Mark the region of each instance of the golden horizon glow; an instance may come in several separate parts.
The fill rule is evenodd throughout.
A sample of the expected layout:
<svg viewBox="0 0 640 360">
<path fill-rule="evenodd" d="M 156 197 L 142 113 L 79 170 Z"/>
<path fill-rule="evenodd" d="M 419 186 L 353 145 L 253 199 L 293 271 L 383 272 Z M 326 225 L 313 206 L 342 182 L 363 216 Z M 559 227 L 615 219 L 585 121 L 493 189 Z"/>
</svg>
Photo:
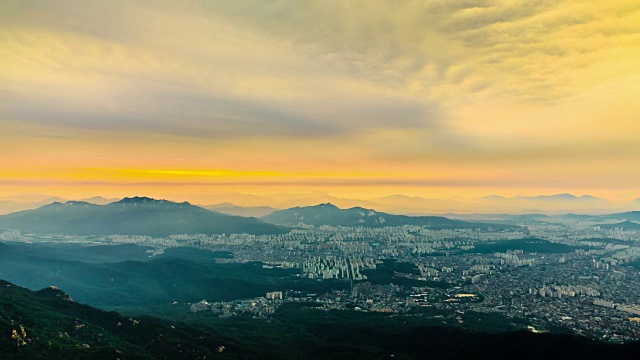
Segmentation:
<svg viewBox="0 0 640 360">
<path fill-rule="evenodd" d="M 554 194 L 558 193 L 589 194 L 620 203 L 640 198 L 640 101 L 640 5 L 637 1 L 595 2 L 590 1 L 516 2 L 502 0 L 440 1 L 241 1 L 197 1 L 183 4 L 167 1 L 82 1 L 4 1 L 0 7 L 0 198 L 20 194 L 47 194 L 78 198 L 96 195 L 119 197 L 135 194 L 188 200 L 213 199 L 219 193 L 273 194 L 325 192 L 336 196 L 370 198 L 398 193 L 433 198 Z"/>
</svg>

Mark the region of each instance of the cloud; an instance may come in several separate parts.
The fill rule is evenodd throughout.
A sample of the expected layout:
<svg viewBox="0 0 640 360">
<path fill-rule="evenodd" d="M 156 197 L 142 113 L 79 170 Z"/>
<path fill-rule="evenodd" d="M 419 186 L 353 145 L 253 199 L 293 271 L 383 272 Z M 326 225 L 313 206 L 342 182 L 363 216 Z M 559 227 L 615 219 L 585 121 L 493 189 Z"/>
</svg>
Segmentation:
<svg viewBox="0 0 640 360">
<path fill-rule="evenodd" d="M 77 12 L 86 17 L 79 24 L 61 8 L 47 9 L 49 18 L 43 19 L 39 10 L 23 24 L 11 23 L 2 39 L 11 51 L 4 62 L 8 71 L 1 75 L 6 81 L 0 92 L 7 103 L 3 110 L 5 118 L 51 125 L 111 131 L 138 131 L 170 133 L 182 136 L 230 137 L 263 136 L 298 136 L 307 137 L 344 135 L 367 128 L 404 127 L 429 128 L 441 115 L 437 104 L 394 91 L 358 78 L 341 69 L 332 67 L 289 48 L 289 43 L 263 36 L 250 34 L 198 14 L 181 12 L 167 13 L 167 9 L 132 8 L 132 14 L 118 17 L 114 8 L 105 12 L 121 20 L 109 26 L 94 26 L 103 22 L 102 10 L 87 11 L 85 3 Z"/>
<path fill-rule="evenodd" d="M 362 127 L 414 127 L 430 132 L 463 102 L 478 101 L 497 96 L 510 97 L 516 102 L 555 102 L 615 74 L 612 69 L 587 80 L 608 49 L 624 46 L 627 37 L 637 35 L 635 8 L 601 5 L 592 11 L 570 2 L 542 1 L 523 4 L 497 1 L 430 2 L 362 1 L 328 1 L 304 2 L 284 1 L 206 1 L 177 6 L 170 2 L 112 3 L 94 2 L 6 2 L 3 40 L 11 51 L 4 63 L 24 89 L 48 85 L 55 101 L 67 91 L 69 106 L 82 109 L 87 103 L 73 104 L 88 91 L 92 102 L 103 101 L 118 113 L 101 121 L 117 123 L 120 115 L 129 122 L 144 114 L 153 114 L 153 121 L 200 124 L 193 130 L 209 134 L 201 119 L 203 111 L 211 115 L 211 132 L 222 134 L 228 129 L 249 130 L 259 120 L 275 135 L 343 134 Z M 154 104 L 175 119 L 163 120 L 146 104 Z M 619 25 L 613 33 L 610 22 L 602 19 L 601 13 L 614 17 Z M 3 90 L 15 97 L 22 96 L 10 83 Z M 578 32 L 583 38 L 569 43 L 564 38 Z M 595 50 L 590 41 L 608 44 Z M 27 85 L 23 76 L 29 71 L 32 83 Z M 184 112 L 179 120 L 174 118 L 176 112 Z M 238 126 L 227 125 L 231 118 Z"/>
<path fill-rule="evenodd" d="M 18 159 L 15 164 L 28 163 L 27 159 L 59 155 L 73 168 L 81 161 L 74 157 L 79 149 L 88 154 L 82 163 L 117 155 L 129 166 L 142 158 L 157 165 L 173 153 L 180 153 L 179 161 L 203 168 L 251 167 L 250 161 L 261 160 L 252 166 L 377 168 L 382 173 L 395 171 L 453 173 L 461 178 L 477 176 L 479 169 L 501 173 L 518 162 L 533 163 L 538 174 L 552 173 L 571 180 L 589 172 L 585 165 L 574 176 L 561 170 L 591 154 L 594 167 L 621 159 L 630 167 L 637 152 L 637 105 L 640 55 L 640 5 L 635 1 L 600 2 L 566 1 L 515 2 L 498 0 L 428 1 L 298 1 L 294 0 L 194 1 L 183 3 L 168 1 L 108 1 L 5 1 L 0 4 L 0 126 L 9 139 L 0 145 Z M 124 138 L 138 152 L 128 154 L 115 145 Z M 605 150 L 618 144 L 626 144 L 623 150 Z M 548 182 L 532 171 L 526 176 Z M 468 171 L 456 172 L 455 166 L 469 167 Z M 24 144 L 28 155 L 16 150 Z"/>
<path fill-rule="evenodd" d="M 572 95 L 581 90 L 583 84 L 577 85 L 566 79 L 579 67 L 591 72 L 603 59 L 598 55 L 627 43 L 623 34 L 634 36 L 638 34 L 636 6 L 633 1 L 594 5 L 578 1 L 546 1 L 526 2 L 494 1 L 432 2 L 394 1 L 330 1 L 304 2 L 284 1 L 207 2 L 197 9 L 223 18 L 236 26 L 288 40 L 297 46 L 298 51 L 310 53 L 333 62 L 332 66 L 341 66 L 362 79 L 405 90 L 419 83 L 423 97 L 445 101 L 453 95 L 464 96 L 481 90 L 491 95 L 510 94 L 520 101 L 545 102 Z M 597 76 L 589 85 L 597 84 L 603 79 Z"/>
</svg>

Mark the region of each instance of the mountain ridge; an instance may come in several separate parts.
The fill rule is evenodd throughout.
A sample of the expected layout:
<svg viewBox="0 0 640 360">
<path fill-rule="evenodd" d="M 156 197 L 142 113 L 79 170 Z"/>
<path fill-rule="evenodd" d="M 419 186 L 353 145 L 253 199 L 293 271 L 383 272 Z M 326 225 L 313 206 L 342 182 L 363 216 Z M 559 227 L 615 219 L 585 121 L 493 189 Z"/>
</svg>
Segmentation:
<svg viewBox="0 0 640 360">
<path fill-rule="evenodd" d="M 472 223 L 459 220 L 454 220 L 439 216 L 417 216 L 395 215 L 361 207 L 353 207 L 346 209 L 342 209 L 330 203 L 323 203 L 312 206 L 298 207 L 277 211 L 260 219 L 264 221 L 284 226 L 298 226 L 303 225 L 324 226 L 375 227 L 398 226 L 406 225 L 429 226 L 435 228 L 477 228 L 502 227 L 498 225 L 485 223 Z"/>
<path fill-rule="evenodd" d="M 241 206 L 228 202 L 221 203 L 209 205 L 202 205 L 201 207 L 205 208 L 205 209 L 222 213 L 232 215 L 248 217 L 254 217 L 259 218 L 270 214 L 278 210 L 272 207 L 268 206 Z"/>
<path fill-rule="evenodd" d="M 278 234 L 288 232 L 288 229 L 269 224 L 255 218 L 249 218 L 218 213 L 193 205 L 187 202 L 178 203 L 166 200 L 158 200 L 146 197 L 131 197 L 105 205 L 97 205 L 79 201 L 57 202 L 32 210 L 27 210 L 0 216 L 0 226 L 11 229 L 41 233 L 57 233 L 73 235 L 143 235 L 161 237 L 176 234 L 201 234 L 245 233 L 257 235 L 266 234 Z"/>
</svg>

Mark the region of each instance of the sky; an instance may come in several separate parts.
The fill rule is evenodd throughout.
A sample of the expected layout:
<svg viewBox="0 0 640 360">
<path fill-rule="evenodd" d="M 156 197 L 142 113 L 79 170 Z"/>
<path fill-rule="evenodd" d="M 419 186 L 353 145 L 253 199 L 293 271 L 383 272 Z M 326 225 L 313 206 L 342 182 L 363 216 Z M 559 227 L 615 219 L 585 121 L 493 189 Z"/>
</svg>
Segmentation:
<svg viewBox="0 0 640 360">
<path fill-rule="evenodd" d="M 49 194 L 69 197 L 146 195 L 187 200 L 210 199 L 223 192 L 258 194 L 325 192 L 341 196 L 368 198 L 398 193 L 434 198 L 560 193 L 589 194 L 620 202 L 640 198 L 640 1 L 509 1 L 503 0 L 377 1 L 252 1 L 15 1 L 0 1 L 0 197 L 21 194 Z"/>
</svg>

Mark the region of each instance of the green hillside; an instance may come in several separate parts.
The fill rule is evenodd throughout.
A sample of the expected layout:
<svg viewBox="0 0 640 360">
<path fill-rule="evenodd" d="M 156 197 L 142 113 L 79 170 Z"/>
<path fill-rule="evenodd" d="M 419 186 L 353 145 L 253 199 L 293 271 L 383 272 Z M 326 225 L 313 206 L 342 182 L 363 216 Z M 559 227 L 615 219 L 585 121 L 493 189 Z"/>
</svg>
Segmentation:
<svg viewBox="0 0 640 360">
<path fill-rule="evenodd" d="M 225 346 L 225 350 L 235 345 L 233 341 L 225 340 L 212 332 L 181 324 L 174 324 L 149 317 L 130 318 L 111 312 L 107 312 L 79 304 L 62 291 L 51 288 L 33 292 L 4 281 L 0 281 L 0 347 L 3 359 L 158 359 L 201 359 L 224 356 L 218 353 L 219 346 Z"/>
<path fill-rule="evenodd" d="M 140 251 L 130 246 L 115 247 L 110 249 L 112 257 L 105 258 L 111 262 L 95 263 L 95 256 L 90 256 L 86 259 L 82 254 L 92 254 L 102 251 L 101 247 L 88 247 L 67 245 L 67 257 L 53 251 L 53 257 L 48 254 L 50 246 L 34 244 L 26 245 L 0 243 L 0 278 L 34 289 L 55 285 L 64 289 L 81 302 L 97 306 L 110 306 L 163 304 L 175 301 L 184 302 L 202 300 L 221 301 L 262 296 L 268 291 L 279 289 L 290 289 L 317 292 L 327 292 L 332 288 L 347 288 L 348 282 L 331 283 L 297 277 L 298 271 L 293 269 L 264 269 L 260 262 L 236 263 L 216 263 L 215 258 L 232 256 L 228 253 L 219 253 L 195 249 L 167 249 L 165 254 L 150 258 L 146 256 L 134 260 L 118 261 L 118 253 L 133 254 L 134 259 Z M 102 260 L 110 253 L 104 252 Z"/>
</svg>

